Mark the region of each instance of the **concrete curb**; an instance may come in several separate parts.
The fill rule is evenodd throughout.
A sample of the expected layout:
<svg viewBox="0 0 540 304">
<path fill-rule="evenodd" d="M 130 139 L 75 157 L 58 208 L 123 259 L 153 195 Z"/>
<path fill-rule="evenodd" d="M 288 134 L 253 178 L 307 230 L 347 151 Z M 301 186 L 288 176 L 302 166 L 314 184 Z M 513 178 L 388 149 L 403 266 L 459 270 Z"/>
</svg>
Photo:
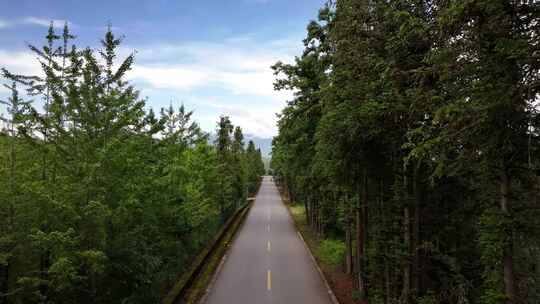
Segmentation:
<svg viewBox="0 0 540 304">
<path fill-rule="evenodd" d="M 198 302 L 199 304 L 203 304 L 206 302 L 209 295 L 223 267 L 227 257 L 227 254 L 230 249 L 231 248 L 227 248 L 218 266 L 214 272 L 210 281 L 203 296 L 202 296 Z M 262 177 L 257 186 L 257 191 L 248 199 L 248 203 L 247 210 L 242 214 L 242 218 L 235 231 L 230 243 L 232 243 L 237 236 L 239 231 L 243 225 L 251 208 L 254 204 L 256 200 L 256 196 L 257 196 L 261 187 Z"/>
<path fill-rule="evenodd" d="M 206 302 L 209 295 L 212 289 L 215 284 L 222 269 L 226 260 L 228 251 L 230 250 L 230 245 L 225 251 L 225 252 L 208 285 L 203 296 L 201 298 L 197 303 L 202 304 Z M 240 222 L 238 224 L 234 229 L 233 235 L 230 240 L 231 247 L 234 241 L 238 235 L 238 233 L 244 224 L 245 220 L 246 219 L 251 208 L 255 202 L 254 201 L 248 205 L 241 216 Z"/>
<path fill-rule="evenodd" d="M 324 273 L 320 267 L 307 243 L 305 241 L 301 233 L 298 228 L 291 211 L 288 205 L 284 203 L 285 201 L 281 192 L 278 187 L 278 191 L 283 204 L 284 204 L 289 213 L 294 225 L 298 235 L 307 251 L 325 286 L 327 289 L 328 295 L 330 299 L 333 304 L 340 304 L 340 303 L 335 295 L 328 282 L 324 274 Z"/>
<path fill-rule="evenodd" d="M 221 261 L 213 275 L 213 276 L 209 284 L 208 285 L 204 295 L 203 295 L 198 303 L 201 304 L 205 303 L 214 285 L 217 280 L 218 276 L 220 273 L 226 260 L 227 254 L 225 254 L 221 260 Z"/>
<path fill-rule="evenodd" d="M 181 298 L 184 296 L 185 292 L 191 288 L 204 267 L 211 256 L 230 231 L 233 231 L 233 239 L 236 233 L 236 232 L 243 222 L 244 218 L 251 208 L 253 204 L 250 200 L 244 206 L 239 209 L 230 217 L 207 247 L 202 250 L 200 254 L 196 257 L 191 269 L 182 276 L 173 286 L 166 295 L 160 302 L 162 304 L 169 304 L 180 303 L 182 302 Z M 236 225 L 236 223 L 240 218 L 240 223 Z"/>
<path fill-rule="evenodd" d="M 314 256 L 311 251 L 311 250 L 305 241 L 301 233 L 297 230 L 298 235 L 305 247 L 309 254 L 311 259 L 321 278 L 327 289 L 328 294 L 333 304 L 340 304 L 337 298 L 331 288 L 322 270 L 319 266 Z"/>
</svg>

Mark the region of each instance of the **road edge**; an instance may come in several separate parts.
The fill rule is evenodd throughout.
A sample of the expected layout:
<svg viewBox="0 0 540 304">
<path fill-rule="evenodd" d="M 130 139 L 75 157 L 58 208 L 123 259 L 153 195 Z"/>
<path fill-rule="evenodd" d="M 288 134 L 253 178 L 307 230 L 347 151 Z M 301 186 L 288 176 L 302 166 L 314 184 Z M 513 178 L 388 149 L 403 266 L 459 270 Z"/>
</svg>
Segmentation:
<svg viewBox="0 0 540 304">
<path fill-rule="evenodd" d="M 227 256 L 227 254 L 225 254 L 222 258 L 211 279 L 204 294 L 198 302 L 200 304 L 202 304 L 206 302 L 209 295 L 218 277 L 221 272 Z"/>
<path fill-rule="evenodd" d="M 311 259 L 321 278 L 324 284 L 327 289 L 328 294 L 333 304 L 340 304 L 340 303 L 334 293 L 323 272 L 311 251 L 311 250 L 305 241 L 301 233 L 298 229 L 295 223 L 295 227 L 298 235 L 304 245 L 304 246 L 308 252 Z"/>
<path fill-rule="evenodd" d="M 262 182 L 265 176 L 262 176 L 258 184 L 257 190 L 250 199 L 252 200 L 244 211 L 238 224 L 235 228 L 232 236 L 229 241 L 230 245 L 234 242 L 243 226 L 248 215 L 251 210 L 252 206 L 256 203 L 256 198 L 259 193 L 261 186 L 262 188 Z M 221 272 L 229 252 L 231 246 L 226 249 L 220 262 L 216 268 L 209 283 L 208 284 L 204 293 L 196 303 L 200 304 L 204 304 L 206 302 L 209 295 L 218 277 Z"/>
<path fill-rule="evenodd" d="M 229 250 L 233 246 L 228 246 L 220 262 L 215 270 L 209 283 L 208 284 L 206 289 L 204 293 L 201 297 L 196 303 L 201 304 L 205 303 L 210 293 L 216 282 L 218 277 L 221 272 L 228 255 Z M 248 206 L 243 214 L 242 214 L 238 224 L 234 229 L 233 234 L 231 238 L 228 242 L 231 244 L 234 242 L 243 226 L 248 215 L 255 201 Z"/>
<path fill-rule="evenodd" d="M 284 200 L 281 192 L 278 187 L 278 192 L 279 192 L 282 204 L 284 204 L 287 210 L 296 230 L 299 237 L 307 251 L 325 286 L 327 290 L 328 295 L 330 299 L 333 304 L 340 304 L 339 300 L 338 300 L 333 291 L 317 261 L 312 252 L 309 246 L 304 239 L 300 230 L 299 230 L 296 222 L 289 207 L 289 205 L 285 204 L 285 200 Z M 277 184 L 276 187 L 277 189 Z"/>
</svg>

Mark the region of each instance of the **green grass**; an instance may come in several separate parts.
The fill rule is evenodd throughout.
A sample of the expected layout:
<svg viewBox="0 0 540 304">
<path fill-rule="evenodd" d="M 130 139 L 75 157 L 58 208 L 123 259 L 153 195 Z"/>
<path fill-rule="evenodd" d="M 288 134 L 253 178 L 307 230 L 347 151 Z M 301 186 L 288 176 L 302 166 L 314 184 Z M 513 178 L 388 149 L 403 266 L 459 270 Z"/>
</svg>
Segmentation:
<svg viewBox="0 0 540 304">
<path fill-rule="evenodd" d="M 331 267 L 339 267 L 344 262 L 345 246 L 344 241 L 333 239 L 321 239 L 316 236 L 316 234 L 312 231 L 307 222 L 305 212 L 305 207 L 300 204 L 294 204 L 288 206 L 298 229 L 302 235 L 317 260 Z"/>
<path fill-rule="evenodd" d="M 294 204 L 296 205 L 290 205 L 289 208 L 294 219 L 297 224 L 307 225 L 306 224 L 305 208 L 304 206 L 299 204 Z"/>
<path fill-rule="evenodd" d="M 344 259 L 345 251 L 345 245 L 343 241 L 332 239 L 323 239 L 320 243 L 316 251 L 316 255 L 318 256 L 326 263 L 336 267 L 342 264 Z"/>
</svg>

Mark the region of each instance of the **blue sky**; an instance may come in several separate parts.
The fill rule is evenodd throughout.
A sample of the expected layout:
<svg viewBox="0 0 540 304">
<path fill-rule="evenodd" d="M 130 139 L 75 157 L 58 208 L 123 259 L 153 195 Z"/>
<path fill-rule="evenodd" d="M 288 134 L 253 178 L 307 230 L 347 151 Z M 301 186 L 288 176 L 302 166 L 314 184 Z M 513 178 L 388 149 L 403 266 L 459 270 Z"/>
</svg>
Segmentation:
<svg viewBox="0 0 540 304">
<path fill-rule="evenodd" d="M 272 88 L 273 77 L 270 66 L 278 60 L 289 62 L 300 53 L 307 23 L 314 18 L 325 0 L 136 0 L 85 1 L 81 0 L 50 1 L 20 0 L 1 0 L 0 21 L 0 65 L 14 72 L 35 74 L 38 70 L 32 55 L 26 48 L 26 43 L 41 45 L 49 21 L 54 20 L 56 26 L 61 27 L 65 19 L 69 22 L 80 46 L 96 47 L 108 23 L 112 23 L 115 33 L 126 36 L 120 53 L 125 54 L 137 50 L 135 66 L 128 77 L 148 100 L 148 106 L 157 109 L 168 106 L 171 101 L 177 106 L 182 102 L 190 109 L 195 110 L 195 118 L 206 131 L 213 131 L 219 115 L 224 114 L 230 116 L 234 124 L 242 126 L 244 132 L 264 137 L 270 137 L 276 134 L 276 114 L 292 96 L 292 92 L 274 92 Z M 0 95 L 5 95 L 6 91 L 0 89 Z"/>
</svg>

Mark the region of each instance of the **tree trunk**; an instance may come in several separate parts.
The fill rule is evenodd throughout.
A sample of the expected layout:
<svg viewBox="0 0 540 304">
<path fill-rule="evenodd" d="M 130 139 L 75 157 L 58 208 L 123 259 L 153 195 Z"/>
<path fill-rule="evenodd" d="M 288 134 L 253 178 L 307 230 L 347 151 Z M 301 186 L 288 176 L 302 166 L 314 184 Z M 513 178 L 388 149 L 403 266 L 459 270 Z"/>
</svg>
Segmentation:
<svg viewBox="0 0 540 304">
<path fill-rule="evenodd" d="M 8 304 L 9 302 L 7 294 L 8 294 L 9 290 L 9 261 L 4 265 L 0 265 L 0 304 Z"/>
<path fill-rule="evenodd" d="M 313 232 L 317 233 L 318 225 L 318 216 L 319 202 L 318 200 L 314 200 L 314 202 L 313 202 L 315 207 L 313 211 L 313 224 L 312 228 Z"/>
<path fill-rule="evenodd" d="M 363 258 L 363 236 L 361 219 L 362 219 L 360 206 L 358 206 L 356 212 L 356 268 L 358 283 L 358 290 L 360 295 L 360 299 L 364 299 L 365 290 L 364 289 L 364 282 L 362 274 L 363 272 L 362 264 Z"/>
<path fill-rule="evenodd" d="M 412 262 L 411 281 L 413 292 L 418 293 L 420 286 L 420 272 L 419 268 L 420 264 L 420 259 L 418 249 L 420 242 L 420 232 L 421 196 L 421 192 L 419 180 L 419 166 L 417 166 L 414 173 L 413 182 L 414 208 L 414 217 L 412 229 L 412 238 L 411 242 L 412 252 Z"/>
<path fill-rule="evenodd" d="M 348 274 L 352 274 L 353 268 L 353 262 L 352 251 L 353 253 L 352 245 L 351 224 L 350 220 L 348 219 L 347 218 L 346 227 L 346 260 L 345 258 L 346 263 L 345 268 L 345 272 Z"/>
<path fill-rule="evenodd" d="M 382 242 L 381 247 L 381 251 L 384 255 L 383 263 L 384 271 L 384 303 L 386 304 L 390 303 L 392 296 L 391 282 L 391 278 L 389 260 L 389 246 L 386 240 Z M 381 222 L 380 225 L 387 225 L 387 215 L 385 211 L 384 204 L 385 204 L 384 199 L 384 178 L 380 178 L 379 189 L 379 204 L 380 218 Z"/>
<path fill-rule="evenodd" d="M 304 200 L 304 204 L 306 220 L 307 223 L 310 224 L 310 210 L 309 203 L 311 199 L 311 195 L 307 195 L 309 196 Z"/>
<path fill-rule="evenodd" d="M 311 197 L 308 201 L 308 207 L 309 211 L 306 215 L 308 216 L 307 222 L 310 228 L 311 226 L 312 228 L 312 222 L 313 206 L 312 199 Z"/>
<path fill-rule="evenodd" d="M 346 203 L 348 207 L 346 216 L 345 221 L 346 254 L 346 259 L 345 272 L 348 274 L 352 274 L 353 270 L 353 257 L 352 238 L 351 215 L 350 217 L 351 211 L 350 201 L 347 195 L 345 204 Z"/>
<path fill-rule="evenodd" d="M 363 263 L 362 265 L 363 271 L 362 276 L 363 274 L 364 294 L 364 299 L 367 300 L 369 296 L 368 291 L 367 273 L 365 272 L 367 261 L 365 255 L 367 245 L 368 241 L 368 203 L 369 199 L 368 194 L 368 179 L 369 181 L 367 169 L 364 170 L 364 175 L 362 187 L 362 216 L 363 238 L 363 254 L 362 259 Z"/>
<path fill-rule="evenodd" d="M 319 238 L 323 238 L 323 234 L 322 213 L 322 208 L 319 208 L 318 213 L 318 221 L 317 230 L 317 234 Z"/>
<path fill-rule="evenodd" d="M 40 303 L 45 304 L 49 303 L 48 294 L 49 287 L 47 282 L 48 280 L 48 272 L 50 265 L 49 257 L 49 253 L 50 252 L 46 251 L 40 255 L 40 278 L 42 281 L 39 286 L 40 299 Z"/>
<path fill-rule="evenodd" d="M 326 193 L 323 193 L 322 197 L 322 201 L 320 206 L 318 210 L 318 220 L 317 233 L 319 238 L 324 238 L 324 234 L 323 215 L 323 210 L 322 206 L 325 202 L 327 198 L 327 197 Z"/>
<path fill-rule="evenodd" d="M 402 303 L 408 303 L 410 294 L 410 275 L 411 271 L 410 254 L 410 217 L 409 208 L 407 204 L 403 210 L 403 224 L 404 242 L 404 246 L 406 251 L 405 256 L 406 257 L 403 266 L 403 280 L 402 299 Z"/>
<path fill-rule="evenodd" d="M 309 227 L 313 227 L 313 223 L 314 219 L 313 217 L 314 211 L 314 207 L 313 198 L 312 196 L 308 202 L 309 206 L 309 220 L 308 218 Z"/>
<path fill-rule="evenodd" d="M 364 276 L 364 266 L 365 238 L 364 227 L 365 227 L 363 221 L 364 217 L 362 213 L 363 207 L 362 205 L 367 202 L 363 202 L 363 196 L 360 192 L 358 202 L 356 213 L 356 222 L 357 244 L 357 259 L 356 263 L 357 267 L 358 285 L 359 299 L 363 302 L 366 298 L 366 286 Z M 364 180 L 362 180 L 361 187 L 364 192 L 365 190 L 364 184 L 365 186 Z M 363 179 L 366 179 L 365 171 Z"/>
<path fill-rule="evenodd" d="M 386 304 L 390 303 L 392 295 L 390 294 L 392 293 L 391 288 L 391 280 L 389 263 L 388 258 L 388 254 L 387 252 L 384 261 L 384 265 L 385 293 L 385 299 L 384 303 Z"/>
<path fill-rule="evenodd" d="M 313 211 L 313 225 L 312 229 L 315 233 L 317 232 L 318 222 L 318 215 L 319 203 L 318 201 L 314 201 L 314 205 L 315 207 Z"/>
<path fill-rule="evenodd" d="M 514 303 L 514 282 L 513 259 L 513 238 L 512 234 L 511 227 L 506 227 L 505 232 L 505 239 L 503 251 L 503 275 L 505 298 L 505 304 L 510 304 Z M 505 171 L 501 177 L 500 187 L 501 195 L 500 202 L 500 206 L 502 211 L 505 216 L 509 216 L 509 203 L 510 181 L 508 176 Z"/>
</svg>

